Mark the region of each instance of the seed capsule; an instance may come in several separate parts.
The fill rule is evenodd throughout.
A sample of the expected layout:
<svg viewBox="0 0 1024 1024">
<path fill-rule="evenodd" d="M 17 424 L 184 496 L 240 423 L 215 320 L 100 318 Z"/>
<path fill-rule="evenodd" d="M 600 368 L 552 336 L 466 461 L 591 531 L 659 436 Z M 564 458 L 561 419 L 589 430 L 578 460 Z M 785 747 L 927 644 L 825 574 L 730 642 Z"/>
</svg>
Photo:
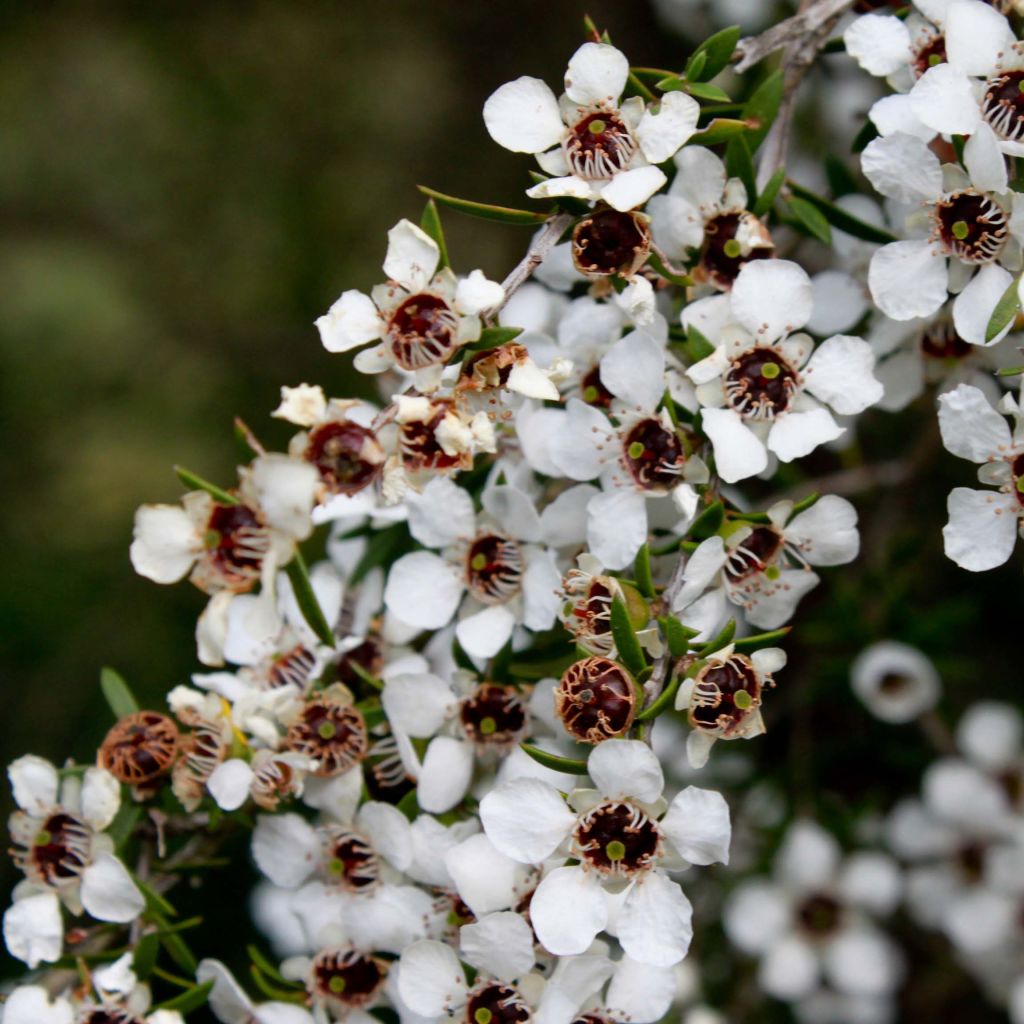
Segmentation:
<svg viewBox="0 0 1024 1024">
<path fill-rule="evenodd" d="M 314 774 L 321 777 L 336 776 L 367 756 L 368 734 L 363 716 L 347 696 L 332 687 L 306 704 L 288 730 L 285 742 L 288 749 L 303 754 L 319 762 Z"/>
<path fill-rule="evenodd" d="M 131 785 L 139 785 L 152 781 L 170 770 L 179 749 L 179 734 L 174 722 L 165 715 L 150 711 L 139 711 L 120 719 L 108 732 L 99 750 L 98 763 L 122 782 Z"/>
<path fill-rule="evenodd" d="M 590 657 L 574 663 L 564 673 L 555 692 L 556 713 L 569 733 L 581 741 L 595 744 L 624 734 L 632 723 L 636 708 L 636 689 L 632 676 L 619 664 L 603 657 Z"/>
<path fill-rule="evenodd" d="M 631 276 L 643 266 L 650 251 L 651 237 L 648 218 L 642 214 L 609 209 L 599 211 L 581 220 L 575 227 L 572 237 L 572 255 L 575 266 L 583 275 L 595 277 L 615 275 Z"/>
</svg>

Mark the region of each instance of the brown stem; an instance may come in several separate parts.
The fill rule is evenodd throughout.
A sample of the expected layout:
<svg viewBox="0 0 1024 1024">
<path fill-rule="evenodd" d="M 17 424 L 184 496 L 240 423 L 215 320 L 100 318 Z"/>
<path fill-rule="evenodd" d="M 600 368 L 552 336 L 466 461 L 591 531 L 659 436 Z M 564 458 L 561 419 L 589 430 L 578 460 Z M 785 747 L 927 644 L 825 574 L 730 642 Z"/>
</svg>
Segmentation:
<svg viewBox="0 0 1024 1024">
<path fill-rule="evenodd" d="M 548 220 L 535 238 L 529 249 L 517 266 L 508 274 L 502 283 L 505 294 L 503 302 L 487 312 L 488 319 L 494 317 L 506 303 L 513 293 L 527 281 L 555 245 L 572 222 L 572 214 L 562 213 Z"/>
</svg>

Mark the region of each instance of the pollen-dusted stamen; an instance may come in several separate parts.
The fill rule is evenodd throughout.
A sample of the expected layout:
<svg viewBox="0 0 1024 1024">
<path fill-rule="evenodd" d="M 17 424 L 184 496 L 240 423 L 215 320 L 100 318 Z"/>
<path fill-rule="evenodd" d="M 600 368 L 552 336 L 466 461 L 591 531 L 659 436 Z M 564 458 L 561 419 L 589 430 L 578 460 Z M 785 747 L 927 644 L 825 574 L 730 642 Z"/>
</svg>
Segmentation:
<svg viewBox="0 0 1024 1024">
<path fill-rule="evenodd" d="M 347 1009 L 359 1009 L 371 1004 L 378 994 L 386 979 L 387 963 L 379 958 L 369 956 L 351 947 L 321 951 L 314 960 L 311 969 L 311 993 L 315 999 L 342 1012 Z"/>
<path fill-rule="evenodd" d="M 737 583 L 750 576 L 763 571 L 772 563 L 783 544 L 782 535 L 772 526 L 756 526 L 744 540 L 729 551 L 725 572 L 727 579 L 732 583 Z"/>
<path fill-rule="evenodd" d="M 761 704 L 761 680 L 753 663 L 745 654 L 734 654 L 723 662 L 711 661 L 701 669 L 694 681 L 693 694 L 690 700 L 690 725 L 726 738 L 734 735 Z"/>
<path fill-rule="evenodd" d="M 626 801 L 612 801 L 595 807 L 580 818 L 573 832 L 574 850 L 583 863 L 604 875 L 631 877 L 652 867 L 661 850 L 661 835 L 657 823 L 638 807 Z"/>
<path fill-rule="evenodd" d="M 759 420 L 771 420 L 788 409 L 799 384 L 798 374 L 781 354 L 769 347 L 760 346 L 742 353 L 733 360 L 723 379 L 727 402 L 744 418 Z"/>
<path fill-rule="evenodd" d="M 496 748 L 510 748 L 518 744 L 526 735 L 529 725 L 529 720 L 525 704 L 514 687 L 483 682 L 462 702 L 459 713 L 460 722 L 468 738 L 478 745 Z"/>
<path fill-rule="evenodd" d="M 315 759 L 319 763 L 314 775 L 325 777 L 338 775 L 367 756 L 368 734 L 363 716 L 354 705 L 327 691 L 306 704 L 295 721 L 289 727 L 285 742 L 287 748 Z"/>
<path fill-rule="evenodd" d="M 1014 70 L 1001 73 L 987 81 L 981 107 L 982 117 L 992 128 L 998 136 L 1009 141 L 1021 141 L 1024 137 L 1024 70 Z"/>
<path fill-rule="evenodd" d="M 516 989 L 508 985 L 486 981 L 474 988 L 466 1003 L 464 1024 L 528 1024 L 532 1019 L 532 1014 L 528 1005 Z"/>
<path fill-rule="evenodd" d="M 947 62 L 946 45 L 944 34 L 929 34 L 924 41 L 915 47 L 913 55 L 912 66 L 916 77 L 921 78 L 930 68 Z"/>
<path fill-rule="evenodd" d="M 959 360 L 965 358 L 975 351 L 975 347 L 960 337 L 952 322 L 943 320 L 927 328 L 922 335 L 920 344 L 922 352 L 925 356 L 938 360 Z"/>
<path fill-rule="evenodd" d="M 431 401 L 429 418 L 411 420 L 400 425 L 399 448 L 404 466 L 409 472 L 423 469 L 436 470 L 467 469 L 472 467 L 472 455 L 467 452 L 452 454 L 445 452 L 434 433 L 454 406 L 450 400 L 438 399 Z"/>
<path fill-rule="evenodd" d="M 841 926 L 844 915 L 844 907 L 833 895 L 826 893 L 812 893 L 803 900 L 796 910 L 796 921 L 806 936 L 813 940 L 824 940 L 835 934 Z"/>
<path fill-rule="evenodd" d="M 966 189 L 948 194 L 937 202 L 934 212 L 937 236 L 948 252 L 966 263 L 984 264 L 997 258 L 1009 234 L 1007 218 L 1002 208 L 988 196 L 971 189 Z"/>
<path fill-rule="evenodd" d="M 317 665 L 316 656 L 303 645 L 299 644 L 293 648 L 274 657 L 266 668 L 266 680 L 268 688 L 274 689 L 289 685 L 294 686 L 301 691 L 305 690 Z"/>
<path fill-rule="evenodd" d="M 498 604 L 506 602 L 520 590 L 524 566 L 524 562 L 520 546 L 514 541 L 497 534 L 486 533 L 479 536 L 469 545 L 465 557 L 464 568 L 467 588 L 476 598 L 486 604 Z"/>
<path fill-rule="evenodd" d="M 88 824 L 78 817 L 62 809 L 57 809 L 43 820 L 31 819 L 33 825 L 38 821 L 38 826 L 22 840 L 18 840 L 10 853 L 13 860 L 29 879 L 54 888 L 59 888 L 74 884 L 78 881 L 91 859 L 93 833 Z M 24 815 L 18 824 L 28 825 L 30 820 Z"/>
<path fill-rule="evenodd" d="M 322 830 L 324 843 L 323 874 L 326 879 L 350 892 L 366 892 L 378 884 L 380 873 L 380 862 L 374 849 L 363 836 L 342 826 L 328 826 Z"/>
<path fill-rule="evenodd" d="M 624 734 L 632 723 L 636 708 L 636 687 L 631 675 L 615 662 L 603 657 L 590 657 L 574 663 L 565 671 L 555 692 L 555 710 L 567 732 L 582 741 L 594 744 Z"/>
<path fill-rule="evenodd" d="M 682 443 L 676 434 L 665 427 L 659 419 L 652 417 L 639 421 L 622 436 L 622 462 L 639 488 L 651 491 L 668 491 L 677 485 L 686 459 Z"/>
<path fill-rule="evenodd" d="M 381 473 L 386 458 L 385 453 L 373 431 L 356 423 L 348 421 L 332 421 L 317 426 L 311 430 L 303 458 L 317 468 L 325 485 L 332 494 L 355 494 L 371 484 Z"/>
<path fill-rule="evenodd" d="M 139 711 L 120 719 L 108 732 L 98 752 L 98 763 L 120 781 L 130 785 L 137 785 L 151 781 L 170 770 L 178 751 L 179 737 L 177 727 L 169 717 L 153 711 Z"/>
<path fill-rule="evenodd" d="M 699 267 L 710 281 L 721 289 L 727 290 L 731 288 L 743 266 L 750 261 L 772 257 L 773 245 L 770 234 L 759 218 L 749 211 L 720 213 L 705 223 L 704 238 L 699 257 Z M 741 236 L 747 239 L 746 246 L 740 241 Z M 758 243 L 751 245 L 752 240 Z"/>
<path fill-rule="evenodd" d="M 637 145 L 626 125 L 615 113 L 597 112 L 587 116 L 573 127 L 563 145 L 566 158 L 573 173 L 587 180 L 599 180 L 609 178 L 627 167 L 636 151 Z"/>
<path fill-rule="evenodd" d="M 618 274 L 627 277 L 637 272 L 645 263 L 651 247 L 651 235 L 648 218 L 642 214 L 606 209 L 597 212 L 579 221 L 572 234 L 572 255 L 575 266 L 583 274 L 589 276 L 606 276 Z"/>
<path fill-rule="evenodd" d="M 598 363 L 585 374 L 580 381 L 580 394 L 583 401 L 589 405 L 604 409 L 610 408 L 615 396 L 605 387 L 600 377 L 600 367 Z"/>
<path fill-rule="evenodd" d="M 262 562 L 271 545 L 270 533 L 255 511 L 245 504 L 226 505 L 214 503 L 203 535 L 204 551 L 190 577 L 195 585 L 208 593 L 221 589 L 242 592 L 250 590 L 259 581 Z"/>
<path fill-rule="evenodd" d="M 406 298 L 392 315 L 387 330 L 388 347 L 397 365 L 406 370 L 413 371 L 445 362 L 457 347 L 458 316 L 445 300 L 433 294 L 421 293 Z"/>
<path fill-rule="evenodd" d="M 596 576 L 576 568 L 568 570 L 562 585 L 566 600 L 558 616 L 579 644 L 595 654 L 606 656 L 612 652 L 615 646 L 611 628 L 611 608 L 613 600 L 613 583 L 610 577 Z"/>
</svg>

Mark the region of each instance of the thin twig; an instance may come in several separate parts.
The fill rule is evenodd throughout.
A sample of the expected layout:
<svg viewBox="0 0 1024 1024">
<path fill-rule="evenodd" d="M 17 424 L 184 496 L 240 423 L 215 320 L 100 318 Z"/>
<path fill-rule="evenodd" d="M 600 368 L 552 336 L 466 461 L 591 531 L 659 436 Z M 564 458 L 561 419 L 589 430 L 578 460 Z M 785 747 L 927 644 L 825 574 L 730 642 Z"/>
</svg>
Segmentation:
<svg viewBox="0 0 1024 1024">
<path fill-rule="evenodd" d="M 528 251 L 517 265 L 507 276 L 502 283 L 505 294 L 503 302 L 488 312 L 493 317 L 504 305 L 515 291 L 525 283 L 554 247 L 573 219 L 572 214 L 562 213 L 547 221 L 535 238 Z"/>
<path fill-rule="evenodd" d="M 737 45 L 737 51 L 741 57 L 735 68 L 738 73 L 744 72 L 770 54 L 814 34 L 828 22 L 833 21 L 854 4 L 855 0 L 820 0 L 806 9 L 757 36 L 741 39 Z"/>
</svg>

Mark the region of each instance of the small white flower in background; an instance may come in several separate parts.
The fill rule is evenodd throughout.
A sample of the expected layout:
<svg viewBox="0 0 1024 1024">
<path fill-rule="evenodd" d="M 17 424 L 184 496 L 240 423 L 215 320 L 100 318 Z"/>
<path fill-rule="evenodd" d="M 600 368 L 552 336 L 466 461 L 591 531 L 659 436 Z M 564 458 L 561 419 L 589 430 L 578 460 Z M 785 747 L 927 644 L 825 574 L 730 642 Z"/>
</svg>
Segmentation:
<svg viewBox="0 0 1024 1024">
<path fill-rule="evenodd" d="M 946 555 L 962 568 L 977 572 L 1000 566 L 1010 557 L 1024 520 L 1024 418 L 1014 397 L 1006 395 L 1000 404 L 1000 410 L 1014 419 L 1013 433 L 1003 415 L 992 408 L 982 391 L 970 385 L 962 384 L 939 398 L 939 424 L 944 445 L 953 454 L 979 464 L 978 480 L 999 490 L 977 490 L 961 487 L 953 488 L 948 499 L 949 520 L 943 531 Z"/>
<path fill-rule="evenodd" d="M 68 776 L 61 780 L 56 768 L 43 758 L 26 754 L 7 768 L 18 810 L 10 817 L 9 826 L 13 843 L 12 857 L 27 879 L 15 889 L 13 905 L 4 913 L 3 932 L 8 951 L 32 967 L 59 959 L 62 953 L 63 929 L 60 909 L 61 903 L 74 915 L 87 912 L 97 920 L 122 923 L 134 920 L 144 910 L 144 898 L 121 861 L 115 856 L 113 842 L 105 833 L 120 808 L 120 785 L 111 773 L 100 767 L 88 767 L 81 777 Z"/>
<path fill-rule="evenodd" d="M 348 289 L 316 323 L 324 348 L 333 353 L 345 352 L 377 340 L 381 343 L 356 355 L 355 367 L 365 373 L 376 373 L 395 368 L 413 374 L 419 390 L 432 390 L 438 386 L 445 363 L 460 347 L 481 337 L 481 313 L 502 303 L 505 294 L 500 284 L 488 281 L 479 269 L 459 281 L 449 267 L 438 269 L 441 257 L 437 243 L 413 223 L 404 219 L 388 231 L 388 248 L 383 267 L 390 281 L 374 288 L 370 295 Z"/>
<path fill-rule="evenodd" d="M 562 850 L 579 859 L 579 865 L 549 870 L 531 897 L 530 918 L 540 943 L 551 953 L 568 956 L 585 952 L 599 932 L 612 927 L 626 955 L 648 964 L 667 967 L 685 958 L 692 935 L 690 902 L 666 873 L 694 864 L 727 863 L 730 832 L 728 808 L 720 794 L 688 786 L 667 805 L 661 796 L 664 782 L 660 764 L 651 749 L 639 741 L 610 739 L 594 748 L 588 759 L 588 772 L 598 789 L 575 789 L 567 801 L 554 787 L 534 779 L 516 779 L 497 786 L 481 800 L 480 815 L 487 836 L 500 852 L 521 863 L 540 864 Z M 608 894 L 625 890 L 625 898 L 612 915 Z"/>
<path fill-rule="evenodd" d="M 885 854 L 863 851 L 844 857 L 835 838 L 811 821 L 798 821 L 791 826 L 774 861 L 773 878 L 742 881 L 726 902 L 723 921 L 728 938 L 741 950 L 760 958 L 758 981 L 764 992 L 791 1003 L 813 994 L 823 979 L 839 993 L 875 998 L 892 994 L 901 980 L 902 966 L 898 949 L 877 926 L 873 918 L 890 914 L 899 903 L 903 885 L 897 864 Z"/>
<path fill-rule="evenodd" d="M 770 452 L 786 463 L 808 454 L 822 443 L 836 439 L 844 432 L 825 405 L 845 416 L 861 412 L 882 398 L 882 387 L 873 374 L 874 356 L 869 345 L 860 338 L 838 335 L 828 338 L 815 348 L 809 335 L 792 333 L 808 323 L 813 307 L 811 282 L 803 268 L 786 260 L 748 262 L 739 272 L 730 295 L 700 300 L 683 309 L 683 326 L 694 325 L 716 346 L 714 352 L 688 369 L 687 374 L 697 386 L 703 429 L 713 444 L 717 473 L 729 484 L 759 474 L 768 467 Z"/>
<path fill-rule="evenodd" d="M 701 768 L 706 764 L 712 747 L 718 739 L 729 740 L 754 737 L 765 733 L 765 725 L 760 711 L 764 690 L 775 685 L 772 674 L 786 665 L 786 653 L 779 648 L 760 648 L 749 656 L 735 651 L 731 644 L 707 656 L 705 663 L 693 678 L 686 679 L 679 688 L 675 701 L 675 710 L 686 710 L 692 730 L 687 738 L 687 755 L 692 768 Z"/>
<path fill-rule="evenodd" d="M 873 644 L 860 653 L 851 666 L 851 683 L 854 693 L 877 718 L 890 723 L 905 723 L 913 720 L 934 707 L 941 693 L 941 681 L 932 663 L 920 650 L 905 643 L 887 640 Z"/>
<path fill-rule="evenodd" d="M 669 92 L 649 109 L 638 96 L 619 102 L 629 74 L 628 59 L 610 44 L 587 42 L 571 57 L 565 76 L 565 94 L 559 99 L 542 80 L 525 76 L 501 86 L 484 104 L 484 121 L 490 136 L 500 145 L 512 151 L 535 154 L 543 171 L 554 176 L 526 192 L 535 199 L 565 196 L 607 203 L 616 210 L 627 211 L 645 203 L 667 180 L 657 165 L 670 158 L 696 131 L 700 108 L 693 98 L 681 92 Z"/>
</svg>

